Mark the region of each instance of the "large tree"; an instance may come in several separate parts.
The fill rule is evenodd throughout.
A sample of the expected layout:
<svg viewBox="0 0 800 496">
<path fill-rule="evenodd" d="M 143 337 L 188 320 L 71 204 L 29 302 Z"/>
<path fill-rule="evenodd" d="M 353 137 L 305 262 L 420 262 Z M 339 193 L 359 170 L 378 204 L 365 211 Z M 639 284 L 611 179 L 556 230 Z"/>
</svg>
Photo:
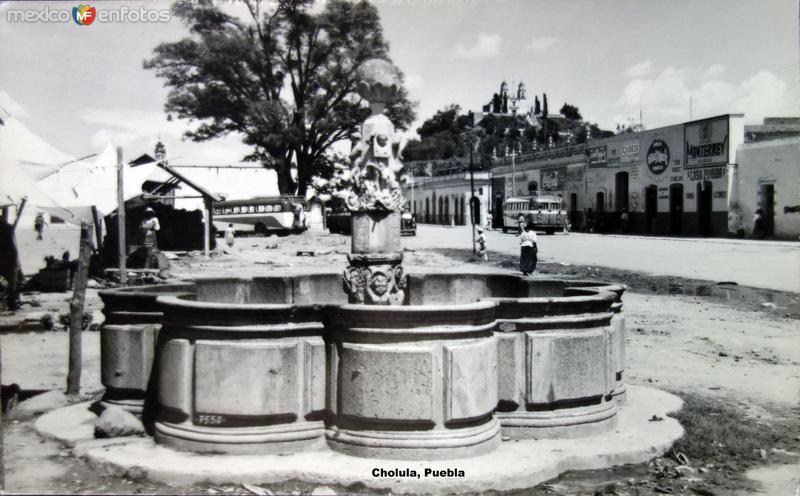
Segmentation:
<svg viewBox="0 0 800 496">
<path fill-rule="evenodd" d="M 319 12 L 312 12 L 313 0 L 244 1 L 248 16 L 244 19 L 228 14 L 210 0 L 189 0 L 176 3 L 172 11 L 189 26 L 190 36 L 179 41 L 159 45 L 154 52 L 154 57 L 143 64 L 146 69 L 154 69 L 171 89 L 165 107 L 167 115 L 189 120 L 196 125 L 185 133 L 186 138 L 202 142 L 237 132 L 254 151 L 243 159 L 259 162 L 277 172 L 281 194 L 304 194 L 313 176 L 329 176 L 332 171 L 330 147 L 338 141 L 350 139 L 369 112 L 356 92 L 357 70 L 364 61 L 376 57 L 388 59 L 388 50 L 376 8 L 366 1 L 329 0 Z M 395 99 L 388 105 L 387 116 L 403 130 L 414 118 L 413 108 L 402 85 Z M 297 181 L 292 180 L 291 169 L 296 163 Z"/>
</svg>

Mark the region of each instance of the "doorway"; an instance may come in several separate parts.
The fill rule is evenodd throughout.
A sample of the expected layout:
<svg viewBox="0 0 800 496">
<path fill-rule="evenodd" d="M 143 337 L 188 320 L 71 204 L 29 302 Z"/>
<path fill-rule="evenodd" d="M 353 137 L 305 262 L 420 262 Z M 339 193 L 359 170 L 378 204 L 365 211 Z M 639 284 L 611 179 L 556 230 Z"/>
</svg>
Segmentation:
<svg viewBox="0 0 800 496">
<path fill-rule="evenodd" d="M 479 226 L 481 225 L 480 210 L 480 201 L 477 197 L 473 196 L 470 201 L 471 218 L 474 220 L 475 225 Z"/>
<path fill-rule="evenodd" d="M 711 236 L 711 230 L 712 197 L 712 183 L 709 181 L 697 182 L 697 204 L 698 226 L 698 234 L 702 236 Z"/>
<path fill-rule="evenodd" d="M 604 192 L 601 191 L 596 193 L 596 212 L 604 212 L 605 210 L 605 201 Z"/>
<path fill-rule="evenodd" d="M 570 193 L 569 214 L 569 221 L 571 225 L 570 230 L 577 230 L 578 226 L 578 204 L 577 193 Z"/>
<path fill-rule="evenodd" d="M 774 221 L 775 213 L 774 184 L 761 184 L 761 200 L 763 212 L 764 232 L 764 236 L 774 236 L 774 231 L 775 225 Z"/>
<path fill-rule="evenodd" d="M 670 205 L 669 209 L 670 215 L 670 234 L 674 235 L 678 235 L 682 234 L 683 197 L 683 184 L 672 184 L 670 187 Z"/>
<path fill-rule="evenodd" d="M 629 172 L 618 172 L 615 177 L 615 211 L 618 212 L 629 209 L 628 201 L 629 193 Z"/>
<path fill-rule="evenodd" d="M 657 215 L 658 193 L 658 189 L 656 185 L 651 185 L 645 188 L 645 221 L 644 232 L 648 234 L 656 234 L 656 221 Z"/>
</svg>

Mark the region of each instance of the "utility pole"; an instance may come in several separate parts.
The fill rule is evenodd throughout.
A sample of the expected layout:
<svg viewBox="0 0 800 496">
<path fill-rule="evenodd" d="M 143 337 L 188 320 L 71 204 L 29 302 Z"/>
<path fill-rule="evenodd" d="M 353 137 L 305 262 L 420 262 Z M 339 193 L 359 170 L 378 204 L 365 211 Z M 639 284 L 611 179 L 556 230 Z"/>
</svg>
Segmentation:
<svg viewBox="0 0 800 496">
<path fill-rule="evenodd" d="M 127 255 L 125 233 L 126 229 L 125 222 L 124 175 L 123 152 L 122 147 L 117 147 L 118 182 L 117 187 L 118 211 L 117 225 L 118 229 L 118 262 L 120 285 L 124 287 L 127 283 L 127 276 L 126 257 Z"/>
<path fill-rule="evenodd" d="M 511 159 L 512 163 L 512 196 L 516 196 L 515 177 L 515 160 L 516 156 L 515 147 L 512 147 L 512 150 L 510 154 Z"/>
<path fill-rule="evenodd" d="M 475 221 L 476 218 L 475 205 L 474 164 L 473 159 L 473 147 L 472 140 L 475 136 L 470 136 L 470 182 L 471 190 L 470 207 L 472 230 L 472 248 L 473 254 L 476 254 L 475 240 L 476 230 Z"/>
</svg>

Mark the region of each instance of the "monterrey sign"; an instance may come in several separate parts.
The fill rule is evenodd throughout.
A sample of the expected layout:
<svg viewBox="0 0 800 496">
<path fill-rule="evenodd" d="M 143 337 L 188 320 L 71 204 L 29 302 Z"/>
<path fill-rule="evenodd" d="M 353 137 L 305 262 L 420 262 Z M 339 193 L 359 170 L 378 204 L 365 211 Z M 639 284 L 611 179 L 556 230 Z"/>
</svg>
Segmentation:
<svg viewBox="0 0 800 496">
<path fill-rule="evenodd" d="M 728 117 L 696 123 L 686 124 L 684 128 L 685 142 L 685 169 L 727 164 L 729 143 L 728 128 Z"/>
</svg>

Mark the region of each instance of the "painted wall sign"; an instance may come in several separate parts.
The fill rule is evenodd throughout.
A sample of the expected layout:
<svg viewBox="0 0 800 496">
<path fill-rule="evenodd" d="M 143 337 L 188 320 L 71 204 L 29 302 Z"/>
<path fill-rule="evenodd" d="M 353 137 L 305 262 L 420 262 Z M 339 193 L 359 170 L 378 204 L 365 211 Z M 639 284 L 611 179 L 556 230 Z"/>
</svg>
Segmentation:
<svg viewBox="0 0 800 496">
<path fill-rule="evenodd" d="M 685 145 L 685 168 L 696 168 L 724 164 L 728 163 L 729 133 L 728 117 L 724 117 L 719 119 L 684 125 Z"/>
<path fill-rule="evenodd" d="M 712 168 L 698 169 L 687 171 L 688 178 L 690 181 L 711 180 L 726 177 L 727 173 L 727 167 L 710 167 Z"/>
<path fill-rule="evenodd" d="M 650 145 L 647 152 L 646 161 L 647 166 L 653 174 L 659 175 L 665 172 L 669 166 L 670 158 L 670 151 L 666 142 L 657 138 Z"/>
<path fill-rule="evenodd" d="M 604 146 L 594 147 L 589 149 L 589 167 L 601 167 L 606 165 L 607 161 L 607 145 L 602 145 Z"/>
<path fill-rule="evenodd" d="M 566 183 L 567 170 L 566 166 L 558 166 L 560 167 L 544 168 L 541 169 L 541 189 L 544 191 L 564 190 Z"/>
<path fill-rule="evenodd" d="M 630 141 L 622 144 L 621 147 L 621 153 L 620 162 L 627 163 L 634 162 L 639 160 L 639 141 Z"/>
</svg>

